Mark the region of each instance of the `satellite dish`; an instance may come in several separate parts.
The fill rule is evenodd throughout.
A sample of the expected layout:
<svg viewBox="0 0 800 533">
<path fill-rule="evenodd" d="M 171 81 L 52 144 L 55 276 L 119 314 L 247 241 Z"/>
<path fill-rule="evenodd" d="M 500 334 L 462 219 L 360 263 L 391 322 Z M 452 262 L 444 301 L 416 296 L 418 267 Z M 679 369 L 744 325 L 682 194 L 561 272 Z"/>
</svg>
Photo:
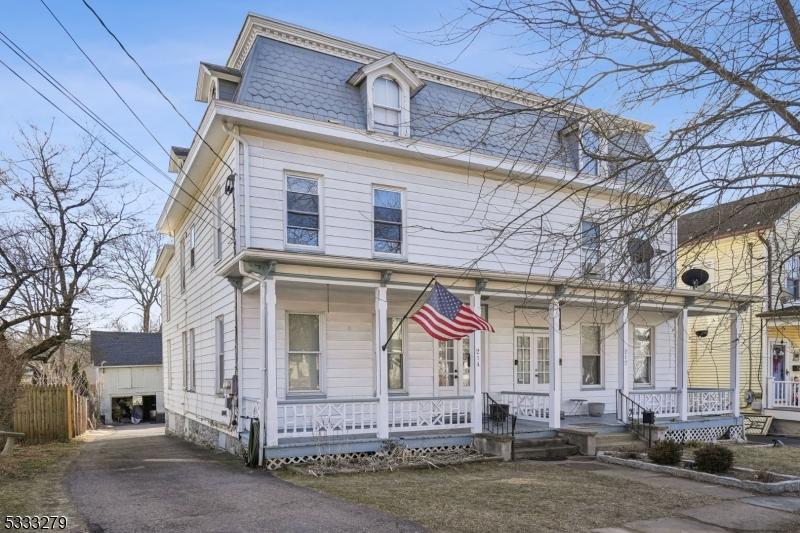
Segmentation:
<svg viewBox="0 0 800 533">
<path fill-rule="evenodd" d="M 639 238 L 632 238 L 628 240 L 628 252 L 631 258 L 634 263 L 645 263 L 653 259 L 655 251 L 649 241 Z"/>
<path fill-rule="evenodd" d="M 709 273 L 703 269 L 697 268 L 693 268 L 684 272 L 681 276 L 683 283 L 694 288 L 701 286 L 709 280 Z"/>
</svg>

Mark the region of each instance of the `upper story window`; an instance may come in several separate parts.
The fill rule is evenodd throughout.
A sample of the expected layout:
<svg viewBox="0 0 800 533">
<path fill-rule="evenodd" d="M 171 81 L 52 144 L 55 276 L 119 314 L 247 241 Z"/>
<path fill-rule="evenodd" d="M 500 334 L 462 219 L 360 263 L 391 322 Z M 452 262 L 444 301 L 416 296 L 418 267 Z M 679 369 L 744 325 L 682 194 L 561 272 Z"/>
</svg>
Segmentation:
<svg viewBox="0 0 800 533">
<path fill-rule="evenodd" d="M 397 254 L 402 254 L 403 218 L 402 203 L 402 193 L 399 191 L 375 188 L 373 192 L 374 225 L 373 232 L 373 250 L 378 253 Z"/>
<path fill-rule="evenodd" d="M 193 225 L 190 230 L 189 254 L 190 264 L 190 268 L 194 269 L 196 262 L 196 227 L 197 226 Z"/>
<path fill-rule="evenodd" d="M 597 157 L 607 153 L 608 145 L 598 132 L 588 127 L 573 126 L 562 132 L 562 140 L 567 156 L 567 163 L 580 173 L 586 175 L 601 176 L 605 175 L 606 163 Z"/>
<path fill-rule="evenodd" d="M 187 238 L 185 234 L 180 241 L 180 287 L 181 291 L 184 291 L 186 288 L 186 241 Z"/>
<path fill-rule="evenodd" d="M 601 144 L 599 135 L 591 129 L 587 129 L 582 133 L 581 148 L 581 171 L 587 173 L 595 175 L 600 175 L 600 161 L 592 156 L 592 154 L 599 154 L 601 149 Z"/>
<path fill-rule="evenodd" d="M 580 233 L 581 257 L 583 273 L 587 275 L 598 275 L 602 274 L 601 251 L 600 226 L 599 222 L 583 219 L 580 223 Z"/>
<path fill-rule="evenodd" d="M 400 88 L 395 80 L 385 77 L 378 77 L 373 84 L 373 116 L 374 126 L 376 130 L 397 135 L 399 131 L 401 113 L 400 98 Z"/>
<path fill-rule="evenodd" d="M 652 263 L 655 252 L 652 245 L 644 232 L 638 232 L 635 236 L 629 239 L 628 244 L 628 253 L 631 263 L 631 275 L 634 280 L 647 281 L 651 279 L 652 275 Z"/>
<path fill-rule="evenodd" d="M 800 256 L 794 256 L 785 261 L 784 269 L 786 273 L 785 280 L 785 290 L 789 295 L 791 299 L 796 300 L 800 299 Z"/>
<path fill-rule="evenodd" d="M 293 176 L 287 176 L 287 243 L 291 245 L 311 246 L 316 247 L 320 245 L 320 222 L 319 179 Z"/>
<path fill-rule="evenodd" d="M 171 320 L 171 287 L 169 275 L 166 275 L 164 281 L 164 288 L 162 296 L 163 301 L 164 315 L 165 321 L 168 322 Z"/>
</svg>

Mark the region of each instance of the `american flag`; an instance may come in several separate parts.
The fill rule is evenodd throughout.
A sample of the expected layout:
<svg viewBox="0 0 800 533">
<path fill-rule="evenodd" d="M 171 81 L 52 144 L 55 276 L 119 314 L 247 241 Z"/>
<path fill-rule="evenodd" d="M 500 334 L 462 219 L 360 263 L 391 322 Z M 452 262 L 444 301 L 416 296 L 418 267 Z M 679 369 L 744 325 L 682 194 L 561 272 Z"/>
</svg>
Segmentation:
<svg viewBox="0 0 800 533">
<path fill-rule="evenodd" d="M 454 339 L 460 339 L 475 331 L 480 330 L 494 332 L 494 328 L 444 287 L 436 282 L 426 302 L 411 318 L 417 323 L 430 335 L 435 339 L 444 341 Z"/>
</svg>

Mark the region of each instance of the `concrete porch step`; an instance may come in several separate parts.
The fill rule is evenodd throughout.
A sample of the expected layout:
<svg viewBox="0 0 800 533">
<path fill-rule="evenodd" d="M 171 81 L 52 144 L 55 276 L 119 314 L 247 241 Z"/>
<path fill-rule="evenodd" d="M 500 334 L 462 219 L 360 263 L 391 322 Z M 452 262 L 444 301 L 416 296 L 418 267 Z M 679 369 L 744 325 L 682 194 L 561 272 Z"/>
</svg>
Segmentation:
<svg viewBox="0 0 800 533">
<path fill-rule="evenodd" d="M 569 444 L 564 438 L 542 438 L 540 439 L 515 439 L 513 444 L 514 448 L 514 458 L 517 460 L 525 459 L 534 460 L 563 460 L 578 453 L 578 447 Z"/>
<path fill-rule="evenodd" d="M 647 447 L 646 443 L 641 440 L 635 435 L 630 432 L 625 434 L 612 434 L 602 435 L 598 434 L 596 438 L 596 449 L 599 451 L 645 451 Z"/>
</svg>

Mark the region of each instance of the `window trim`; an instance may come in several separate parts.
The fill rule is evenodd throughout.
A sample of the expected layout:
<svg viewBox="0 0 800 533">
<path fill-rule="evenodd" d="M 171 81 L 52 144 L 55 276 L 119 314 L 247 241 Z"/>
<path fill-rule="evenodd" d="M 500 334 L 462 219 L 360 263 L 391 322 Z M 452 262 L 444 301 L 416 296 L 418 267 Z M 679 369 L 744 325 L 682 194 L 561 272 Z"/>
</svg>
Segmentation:
<svg viewBox="0 0 800 533">
<path fill-rule="evenodd" d="M 286 250 L 310 251 L 324 252 L 324 231 L 325 227 L 324 220 L 324 183 L 322 175 L 285 169 L 283 181 L 283 236 L 284 246 Z M 318 211 L 318 245 L 308 245 L 292 243 L 288 241 L 289 232 L 288 217 L 289 212 L 288 205 L 288 178 L 292 177 L 317 181 Z"/>
<path fill-rule="evenodd" d="M 188 330 L 189 366 L 189 382 L 191 383 L 191 387 L 186 390 L 190 392 L 196 392 L 197 363 L 196 344 L 196 339 L 195 328 L 191 328 Z"/>
<path fill-rule="evenodd" d="M 182 374 L 183 388 L 184 391 L 189 391 L 188 383 L 189 375 L 189 358 L 188 335 L 188 331 L 184 329 L 181 333 Z"/>
<path fill-rule="evenodd" d="M 605 390 L 605 380 L 606 376 L 605 365 L 605 347 L 604 324 L 593 322 L 581 322 L 579 331 L 580 375 L 580 390 Z M 599 368 L 600 374 L 598 384 L 587 385 L 583 383 L 583 359 L 584 355 L 583 346 L 583 340 L 582 329 L 585 327 L 596 327 L 599 329 L 600 349 L 599 359 L 600 357 Z M 595 354 L 590 354 L 585 357 L 596 356 Z"/>
<path fill-rule="evenodd" d="M 197 244 L 197 226 L 193 223 L 190 228 L 189 233 L 190 246 L 189 249 L 189 270 L 191 271 L 195 269 L 197 265 L 197 256 L 196 252 Z"/>
<path fill-rule="evenodd" d="M 163 290 L 162 295 L 164 314 L 164 322 L 166 323 L 171 321 L 171 286 L 169 273 L 167 273 L 164 278 L 164 286 Z"/>
<path fill-rule="evenodd" d="M 166 349 L 167 359 L 166 363 L 167 371 L 167 386 L 168 390 L 173 390 L 174 384 L 173 370 L 172 366 L 173 362 L 172 351 L 173 344 L 172 343 L 172 339 L 167 339 L 167 345 Z"/>
<path fill-rule="evenodd" d="M 403 387 L 398 389 L 392 389 L 389 384 L 388 377 L 389 363 L 388 365 L 389 355 L 389 350 L 387 345 L 387 389 L 390 395 L 402 395 L 408 393 L 408 370 L 409 372 L 407 343 L 408 337 L 408 327 L 406 327 L 407 322 L 404 322 L 401 326 L 400 330 L 402 353 L 402 371 Z M 402 320 L 401 316 L 387 315 L 387 328 L 391 325 L 391 320 Z M 391 333 L 391 329 L 387 329 L 387 334 Z"/>
<path fill-rule="evenodd" d="M 225 326 L 224 315 L 217 315 L 214 320 L 214 325 L 215 337 L 214 341 L 215 371 L 215 392 L 221 394 L 223 390 L 223 384 L 225 377 Z"/>
<path fill-rule="evenodd" d="M 596 219 L 590 216 L 584 216 L 579 219 L 578 232 L 580 255 L 580 271 L 582 277 L 591 275 L 601 279 L 605 278 L 605 265 L 603 255 L 603 249 L 602 242 L 599 237 L 602 231 L 602 221 Z M 596 253 L 597 257 L 594 266 L 595 274 L 590 274 L 585 267 L 588 263 L 586 249 L 583 241 L 584 237 L 583 223 L 595 225 L 597 229 L 598 239 L 596 246 Z"/>
<path fill-rule="evenodd" d="M 327 393 L 326 381 L 327 373 L 326 341 L 326 313 L 300 310 L 286 310 L 284 316 L 285 344 L 284 348 L 285 364 L 284 363 L 285 395 L 286 398 L 302 397 L 325 397 Z M 309 315 L 318 317 L 319 325 L 319 361 L 318 365 L 319 371 L 319 390 L 290 390 L 289 359 L 290 352 L 289 347 L 289 315 Z M 299 353 L 311 353 L 309 352 L 296 352 Z"/>
<path fill-rule="evenodd" d="M 634 389 L 654 389 L 656 385 L 655 365 L 656 347 L 655 327 L 646 324 L 642 325 L 633 323 L 631 325 L 631 342 L 632 348 L 631 359 L 633 366 L 634 373 L 631 377 L 632 381 L 632 385 Z M 635 374 L 636 350 L 636 328 L 643 329 L 649 329 L 650 333 L 650 374 L 648 383 L 636 383 Z"/>
<path fill-rule="evenodd" d="M 396 136 L 400 136 L 400 130 L 403 119 L 403 110 L 402 106 L 403 96 L 403 89 L 399 81 L 394 77 L 385 73 L 375 77 L 372 81 L 369 89 L 372 93 L 372 116 L 373 128 L 377 131 L 387 134 Z M 375 83 L 381 79 L 385 79 L 392 82 L 397 86 L 398 96 L 398 108 L 376 103 L 375 92 Z M 396 126 L 380 123 L 375 118 L 375 108 L 392 111 L 397 113 L 398 121 Z"/>
<path fill-rule="evenodd" d="M 406 201 L 406 189 L 398 187 L 384 185 L 373 183 L 371 190 L 371 208 L 372 214 L 371 219 L 371 249 L 373 258 L 404 260 L 407 258 L 407 234 L 406 230 L 407 226 L 406 220 L 407 216 Z M 395 192 L 400 194 L 402 215 L 401 222 L 401 249 L 400 253 L 379 252 L 375 250 L 375 190 Z"/>
<path fill-rule="evenodd" d="M 186 267 L 186 244 L 187 236 L 185 232 L 181 237 L 179 242 L 180 254 L 179 262 L 180 274 L 180 287 L 181 293 L 184 293 L 186 289 L 186 280 L 187 276 Z"/>
</svg>

